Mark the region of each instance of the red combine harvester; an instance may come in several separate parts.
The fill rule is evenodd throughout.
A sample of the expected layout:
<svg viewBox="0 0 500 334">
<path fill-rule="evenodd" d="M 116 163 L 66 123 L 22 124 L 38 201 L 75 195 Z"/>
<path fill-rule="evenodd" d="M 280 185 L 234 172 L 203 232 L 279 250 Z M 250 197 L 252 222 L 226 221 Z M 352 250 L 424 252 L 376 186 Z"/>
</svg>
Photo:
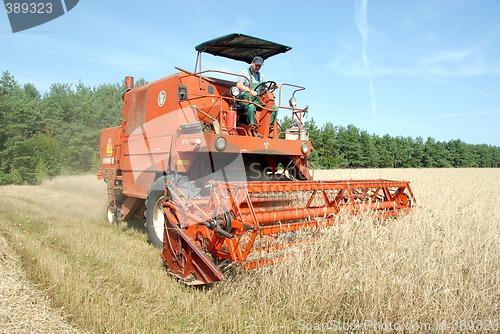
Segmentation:
<svg viewBox="0 0 500 334">
<path fill-rule="evenodd" d="M 187 284 L 209 284 L 223 279 L 222 263 L 231 262 L 248 269 L 282 260 L 281 250 L 301 241 L 300 231 L 332 225 L 341 212 L 355 213 L 372 210 L 378 217 L 389 217 L 408 212 L 416 203 L 408 182 L 384 180 L 314 181 L 308 165 L 308 157 L 313 149 L 302 118 L 309 108 L 297 108 L 295 94 L 306 88 L 284 82 L 276 88 L 272 81 L 251 88 L 259 93 L 256 118 L 257 125 L 248 125 L 240 106 L 245 101 L 235 84 L 242 75 L 216 70 L 201 70 L 202 54 L 206 53 L 248 63 L 256 56 L 267 58 L 289 51 L 291 47 L 241 34 L 230 34 L 198 45 L 194 72 L 178 69 L 176 74 L 139 87 L 134 87 L 133 78 L 127 76 L 121 126 L 102 130 L 98 177 L 108 184 L 108 218 L 111 222 L 145 216 L 148 235 L 152 244 L 162 248 L 162 257 L 170 272 Z M 269 124 L 274 110 L 291 115 L 292 124 L 283 130 L 277 121 Z M 281 100 L 287 90 L 288 105 L 282 105 Z"/>
</svg>

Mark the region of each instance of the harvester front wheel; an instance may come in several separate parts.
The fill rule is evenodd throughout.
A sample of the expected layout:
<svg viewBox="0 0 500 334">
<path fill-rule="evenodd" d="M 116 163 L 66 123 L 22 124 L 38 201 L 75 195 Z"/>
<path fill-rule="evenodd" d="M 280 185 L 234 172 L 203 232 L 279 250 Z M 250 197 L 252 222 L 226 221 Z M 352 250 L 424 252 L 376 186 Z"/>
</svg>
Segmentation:
<svg viewBox="0 0 500 334">
<path fill-rule="evenodd" d="M 116 207 L 114 207 L 108 206 L 107 211 L 106 217 L 108 222 L 112 224 L 113 224 L 117 223 L 118 219 L 117 220 L 118 214 L 118 212 Z"/>
<path fill-rule="evenodd" d="M 165 218 L 161 203 L 166 199 L 165 192 L 166 177 L 159 177 L 153 184 L 149 192 L 146 202 L 146 226 L 150 242 L 157 248 L 162 248 L 163 242 Z"/>
</svg>

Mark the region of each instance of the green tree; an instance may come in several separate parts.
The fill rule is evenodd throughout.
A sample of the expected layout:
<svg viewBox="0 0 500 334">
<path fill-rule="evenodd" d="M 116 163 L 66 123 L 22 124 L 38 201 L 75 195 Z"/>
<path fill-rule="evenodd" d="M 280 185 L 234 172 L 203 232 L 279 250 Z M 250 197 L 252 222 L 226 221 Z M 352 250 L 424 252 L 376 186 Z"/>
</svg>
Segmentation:
<svg viewBox="0 0 500 334">
<path fill-rule="evenodd" d="M 428 137 L 424 145 L 423 158 L 423 167 L 429 168 L 436 167 L 437 167 L 437 164 L 435 159 L 436 153 L 435 154 L 436 146 L 436 142 L 434 138 Z"/>
<path fill-rule="evenodd" d="M 382 168 L 390 168 L 394 167 L 393 139 L 387 134 L 382 137 L 375 137 L 375 147 L 378 157 L 378 163 L 377 167 Z"/>
<path fill-rule="evenodd" d="M 53 177 L 57 175 L 61 172 L 62 168 L 59 145 L 58 141 L 54 138 L 46 134 L 38 134 L 25 140 L 22 144 L 17 147 L 17 153 L 13 161 L 13 168 L 18 171 L 23 183 L 37 184 L 41 183 L 43 179 Z"/>
<path fill-rule="evenodd" d="M 360 133 L 359 129 L 352 125 L 348 125 L 347 128 L 342 127 L 338 127 L 338 145 L 340 154 L 344 157 L 347 163 L 347 167 L 352 168 L 357 168 L 361 167 L 362 147 L 360 141 Z"/>
<path fill-rule="evenodd" d="M 413 147 L 411 157 L 412 161 L 411 163 L 411 167 L 418 167 L 416 168 L 424 167 L 423 156 L 424 158 L 424 142 L 422 137 L 418 136 L 413 142 Z"/>
<path fill-rule="evenodd" d="M 379 158 L 378 153 L 375 147 L 375 142 L 374 137 L 369 135 L 368 131 L 361 131 L 359 137 L 360 135 L 359 141 L 361 148 L 361 152 L 360 156 L 359 167 L 366 168 L 373 168 L 378 166 L 379 162 Z"/>
<path fill-rule="evenodd" d="M 435 160 L 437 163 L 437 167 L 444 168 L 448 168 L 453 166 L 450 162 L 451 158 L 450 157 L 450 152 L 447 150 L 446 143 L 442 142 L 436 142 L 435 153 Z"/>
<path fill-rule="evenodd" d="M 399 168 L 407 168 L 412 167 L 413 140 L 409 137 L 398 136 L 392 140 L 394 144 L 393 145 L 394 166 L 392 167 Z"/>
<path fill-rule="evenodd" d="M 1 164 L 0 168 L 3 175 L 1 179 L 5 180 L 10 179 L 4 174 L 12 174 L 11 182 L 20 183 L 25 182 L 29 182 L 29 179 L 24 171 L 26 167 L 23 164 L 24 158 L 21 153 L 28 140 L 40 129 L 41 117 L 39 108 L 40 100 L 40 95 L 36 89 L 32 84 L 27 84 L 21 87 L 14 78 L 8 72 L 4 72 L 0 81 L 0 118 L 2 123 L 2 127 L 0 133 L 0 152 Z"/>
<path fill-rule="evenodd" d="M 447 149 L 449 152 L 450 162 L 453 167 L 476 167 L 477 165 L 473 152 L 472 153 L 473 146 L 467 144 L 458 139 L 459 140 L 453 140 L 449 141 L 446 145 Z"/>
</svg>

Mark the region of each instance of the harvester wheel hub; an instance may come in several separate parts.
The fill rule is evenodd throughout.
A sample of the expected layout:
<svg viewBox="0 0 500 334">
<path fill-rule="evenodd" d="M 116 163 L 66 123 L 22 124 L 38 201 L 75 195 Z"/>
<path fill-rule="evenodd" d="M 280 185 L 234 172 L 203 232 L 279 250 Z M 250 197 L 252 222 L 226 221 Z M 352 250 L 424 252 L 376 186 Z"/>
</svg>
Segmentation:
<svg viewBox="0 0 500 334">
<path fill-rule="evenodd" d="M 117 208 L 111 207 L 108 206 L 107 213 L 107 221 L 112 224 L 117 223 Z"/>
<path fill-rule="evenodd" d="M 162 204 L 165 200 L 165 196 L 160 196 L 162 197 L 159 197 L 154 206 L 153 211 L 152 220 L 154 232 L 158 238 L 159 240 L 163 241 L 164 226 L 165 222 L 164 209 L 162 205 Z"/>
</svg>

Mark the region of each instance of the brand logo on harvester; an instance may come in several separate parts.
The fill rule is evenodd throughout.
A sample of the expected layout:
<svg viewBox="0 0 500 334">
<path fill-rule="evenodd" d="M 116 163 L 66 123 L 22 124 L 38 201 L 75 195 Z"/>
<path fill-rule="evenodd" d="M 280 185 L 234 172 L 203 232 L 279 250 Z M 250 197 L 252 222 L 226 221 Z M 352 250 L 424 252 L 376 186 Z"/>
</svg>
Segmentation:
<svg viewBox="0 0 500 334">
<path fill-rule="evenodd" d="M 25 30 L 43 24 L 63 15 L 71 10 L 78 4 L 79 0 L 51 0 L 47 1 L 41 0 L 36 1 L 30 0 L 4 0 L 5 7 L 13 33 Z"/>
</svg>

